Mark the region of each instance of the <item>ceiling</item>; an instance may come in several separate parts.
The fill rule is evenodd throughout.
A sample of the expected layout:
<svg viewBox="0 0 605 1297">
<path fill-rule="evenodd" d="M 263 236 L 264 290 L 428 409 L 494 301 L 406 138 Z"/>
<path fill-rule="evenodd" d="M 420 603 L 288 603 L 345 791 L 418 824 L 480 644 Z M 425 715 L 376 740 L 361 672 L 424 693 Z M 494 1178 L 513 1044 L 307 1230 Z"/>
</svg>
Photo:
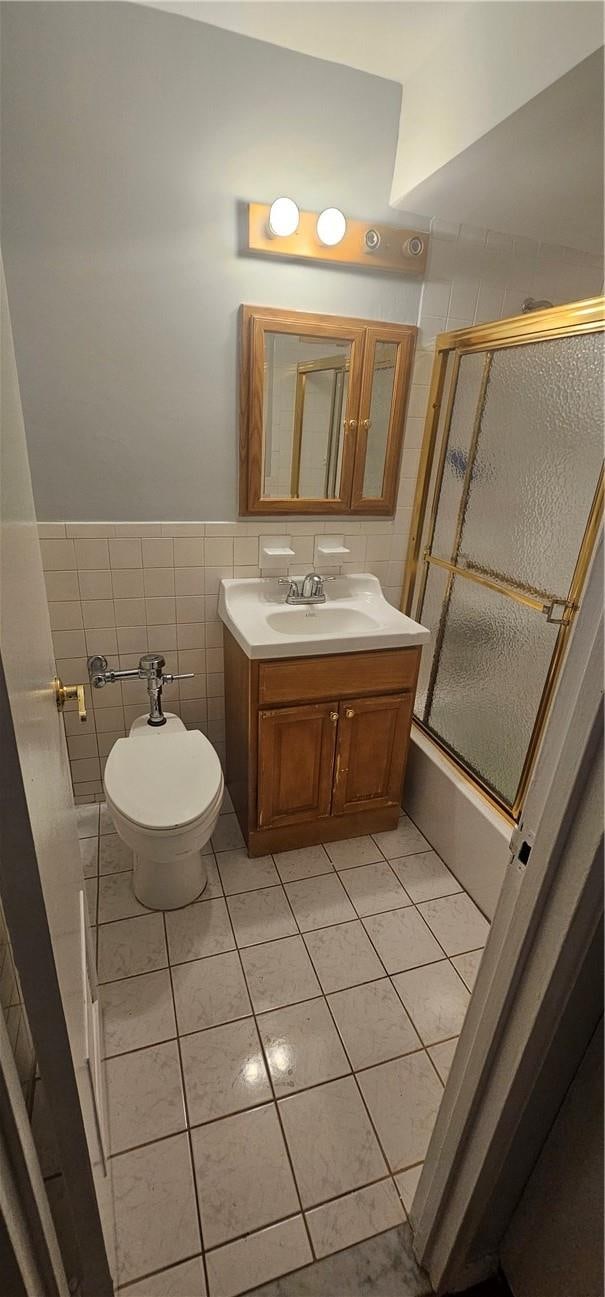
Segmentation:
<svg viewBox="0 0 605 1297">
<path fill-rule="evenodd" d="M 577 65 L 427 177 L 392 205 L 425 217 L 437 216 L 592 252 L 603 251 L 603 79 L 602 49 Z M 462 19 L 472 20 L 473 0 L 229 0 L 138 0 L 143 4 L 404 84 L 417 73 L 422 84 L 424 66 L 440 46 L 448 48 Z M 550 4 L 536 6 L 547 13 Z M 430 74 L 425 81 L 430 96 Z M 399 144 L 405 148 L 405 133 Z"/>
<path fill-rule="evenodd" d="M 402 83 L 429 56 L 432 45 L 440 41 L 468 4 L 459 0 L 386 0 L 365 0 L 270 0 L 220 0 L 216 2 L 177 0 L 145 0 L 152 6 L 309 55 L 345 65 Z"/>
</svg>

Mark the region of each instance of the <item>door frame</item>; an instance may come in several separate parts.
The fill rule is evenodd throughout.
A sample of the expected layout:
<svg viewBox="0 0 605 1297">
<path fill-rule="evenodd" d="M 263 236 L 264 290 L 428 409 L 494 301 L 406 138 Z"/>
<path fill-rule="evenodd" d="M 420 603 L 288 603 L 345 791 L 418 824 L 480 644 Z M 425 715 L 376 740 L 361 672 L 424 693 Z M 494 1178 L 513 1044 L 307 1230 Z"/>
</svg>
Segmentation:
<svg viewBox="0 0 605 1297">
<path fill-rule="evenodd" d="M 0 749 L 3 763 L 0 784 L 0 897 L 49 1110 L 77 1248 L 70 1265 L 77 1269 L 83 1297 L 112 1297 L 114 1227 L 111 1205 L 111 1181 L 104 1162 L 95 1107 L 90 1042 L 86 1034 L 89 983 L 84 976 L 83 912 L 84 886 L 64 733 L 53 688 L 54 660 L 5 280 L 0 256 L 2 339 L 2 441 L 3 463 L 0 533 L 2 565 L 2 644 L 0 652 Z"/>
<path fill-rule="evenodd" d="M 457 769 L 461 777 L 512 825 L 519 820 L 578 611 L 603 514 L 604 478 L 602 464 L 567 591 L 547 592 L 525 586 L 478 566 L 459 565 L 461 529 L 477 451 L 483 410 L 493 356 L 502 350 L 605 331 L 605 297 L 597 297 L 438 335 L 436 344 L 401 602 L 401 610 L 421 622 L 427 579 L 433 565 L 448 574 L 425 708 L 422 717 L 415 715 L 415 723 Z M 437 671 L 444 623 L 455 579 L 471 581 L 544 615 L 558 629 L 515 795 L 509 800 L 474 769 L 431 728 L 427 714 Z M 433 554 L 433 542 L 440 501 L 461 360 L 473 354 L 484 355 L 483 375 L 478 392 L 471 440 L 458 509 L 455 535 L 449 556 Z"/>
<path fill-rule="evenodd" d="M 69 1289 L 32 1132 L 15 1062 L 3 1016 L 0 1012 L 0 1215 L 4 1223 L 7 1239 L 27 1297 L 69 1297 Z"/>
<path fill-rule="evenodd" d="M 602 844 L 603 832 L 596 775 L 602 753 L 603 537 L 600 533 L 583 600 L 519 826 L 512 834 L 509 866 L 414 1201 L 411 1217 L 416 1257 L 427 1270 L 437 1294 L 462 1290 L 494 1273 L 498 1240 L 488 1250 L 482 1249 L 480 1227 L 488 1203 L 495 1201 L 502 1216 L 502 1231 L 534 1163 L 595 1024 L 568 1012 L 592 959 L 603 914 Z M 570 1048 L 560 1049 L 562 1034 L 570 1041 Z"/>
<path fill-rule="evenodd" d="M 113 1288 L 83 1120 L 79 1093 L 53 952 L 5 677 L 0 654 L 0 747 L 3 759 L 3 777 L 0 783 L 0 822 L 2 826 L 2 853 L 0 857 L 0 892 L 40 1070 L 50 1092 L 61 1097 L 61 1103 L 53 1106 L 53 1120 L 81 1261 L 84 1292 L 93 1297 L 111 1297 Z"/>
</svg>

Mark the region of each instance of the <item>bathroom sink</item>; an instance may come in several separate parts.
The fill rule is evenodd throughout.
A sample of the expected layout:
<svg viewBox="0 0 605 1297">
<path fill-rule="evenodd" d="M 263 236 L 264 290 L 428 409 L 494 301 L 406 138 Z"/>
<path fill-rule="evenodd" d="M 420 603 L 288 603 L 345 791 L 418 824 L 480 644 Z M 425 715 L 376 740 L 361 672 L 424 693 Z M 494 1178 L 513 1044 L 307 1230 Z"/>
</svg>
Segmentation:
<svg viewBox="0 0 605 1297">
<path fill-rule="evenodd" d="M 287 606 L 274 613 L 269 613 L 266 618 L 267 624 L 282 635 L 301 634 L 305 636 L 320 634 L 352 634 L 379 629 L 379 621 L 357 608 L 332 607 L 328 604 L 296 608 Z"/>
<path fill-rule="evenodd" d="M 385 600 L 378 579 L 368 573 L 337 578 L 325 585 L 326 603 L 304 606 L 288 605 L 285 601 L 285 591 L 274 578 L 224 579 L 220 582 L 219 615 L 247 656 L 252 659 L 271 658 L 353 652 L 365 650 L 417 646 L 429 640 L 429 631 L 400 612 Z"/>
</svg>

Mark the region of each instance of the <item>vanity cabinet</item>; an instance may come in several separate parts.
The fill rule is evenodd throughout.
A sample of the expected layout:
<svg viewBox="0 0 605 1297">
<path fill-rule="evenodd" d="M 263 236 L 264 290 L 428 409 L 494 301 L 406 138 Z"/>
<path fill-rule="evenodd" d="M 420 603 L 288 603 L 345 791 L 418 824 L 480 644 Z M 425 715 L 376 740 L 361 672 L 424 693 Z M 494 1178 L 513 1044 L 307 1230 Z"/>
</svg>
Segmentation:
<svg viewBox="0 0 605 1297">
<path fill-rule="evenodd" d="M 338 704 L 324 703 L 258 711 L 258 828 L 269 828 L 287 824 L 314 821 L 330 815 L 333 791 L 333 777 L 338 721 Z"/>
<path fill-rule="evenodd" d="M 412 715 L 413 697 L 410 693 L 348 700 L 339 704 L 338 737 L 334 774 L 332 808 L 334 814 L 351 813 L 399 804 Z"/>
<path fill-rule="evenodd" d="M 231 634 L 225 629 L 225 667 L 227 783 L 251 856 L 393 828 L 398 820 L 420 656 L 419 647 L 263 661 L 249 660 Z"/>
</svg>

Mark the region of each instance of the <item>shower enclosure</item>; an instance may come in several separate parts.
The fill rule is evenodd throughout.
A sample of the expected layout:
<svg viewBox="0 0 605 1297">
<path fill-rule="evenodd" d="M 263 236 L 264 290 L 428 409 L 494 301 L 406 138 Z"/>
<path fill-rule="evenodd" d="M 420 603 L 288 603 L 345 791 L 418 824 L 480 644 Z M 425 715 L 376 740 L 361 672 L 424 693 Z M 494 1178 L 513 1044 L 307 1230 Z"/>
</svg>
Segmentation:
<svg viewBox="0 0 605 1297">
<path fill-rule="evenodd" d="M 580 605 L 584 581 L 601 518 L 603 495 L 604 300 L 592 299 L 438 337 L 403 601 L 404 610 L 431 629 L 431 640 L 424 650 L 416 701 L 416 722 L 498 808 L 513 820 L 518 818 L 571 629 Z"/>
</svg>

